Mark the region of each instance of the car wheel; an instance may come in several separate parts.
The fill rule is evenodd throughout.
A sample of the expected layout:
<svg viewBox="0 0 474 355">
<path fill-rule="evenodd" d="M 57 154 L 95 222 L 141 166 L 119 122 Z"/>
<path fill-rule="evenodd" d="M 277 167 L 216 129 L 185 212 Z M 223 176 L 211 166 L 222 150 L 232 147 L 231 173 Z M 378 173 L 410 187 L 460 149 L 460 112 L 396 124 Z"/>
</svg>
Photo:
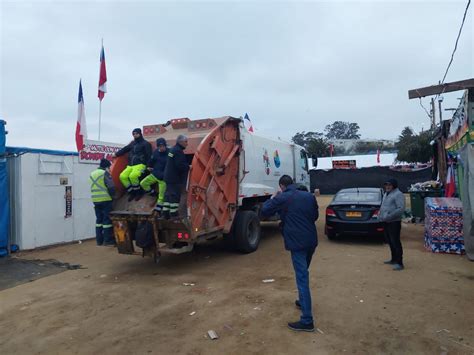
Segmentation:
<svg viewBox="0 0 474 355">
<path fill-rule="evenodd" d="M 261 232 L 260 221 L 256 213 L 252 211 L 239 211 L 234 222 L 234 226 L 233 237 L 235 244 L 235 249 L 243 253 L 250 253 L 256 251 L 258 247 L 261 236 Z"/>
<path fill-rule="evenodd" d="M 327 238 L 330 240 L 335 240 L 337 238 L 337 234 L 333 231 L 327 231 Z"/>
</svg>

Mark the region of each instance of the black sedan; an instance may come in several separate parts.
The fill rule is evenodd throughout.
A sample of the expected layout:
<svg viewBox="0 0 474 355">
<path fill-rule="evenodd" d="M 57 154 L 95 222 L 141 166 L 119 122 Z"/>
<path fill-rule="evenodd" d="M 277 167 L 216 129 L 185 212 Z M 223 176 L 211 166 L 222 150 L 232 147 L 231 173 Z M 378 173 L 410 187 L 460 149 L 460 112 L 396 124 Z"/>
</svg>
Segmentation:
<svg viewBox="0 0 474 355">
<path fill-rule="evenodd" d="M 379 188 L 352 188 L 340 190 L 334 197 L 332 201 L 326 210 L 326 218 L 325 233 L 329 239 L 334 239 L 337 235 L 342 234 L 383 235 L 384 231 L 383 223 L 378 221 L 379 210 L 382 202 L 382 190 Z"/>
</svg>

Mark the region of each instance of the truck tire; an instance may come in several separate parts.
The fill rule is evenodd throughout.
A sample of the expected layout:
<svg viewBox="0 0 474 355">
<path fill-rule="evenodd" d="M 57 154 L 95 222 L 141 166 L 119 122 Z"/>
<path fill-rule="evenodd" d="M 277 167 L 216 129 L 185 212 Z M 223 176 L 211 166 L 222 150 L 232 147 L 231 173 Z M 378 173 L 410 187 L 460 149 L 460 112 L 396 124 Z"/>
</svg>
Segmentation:
<svg viewBox="0 0 474 355">
<path fill-rule="evenodd" d="M 236 218 L 234 222 L 234 226 L 233 237 L 235 245 L 235 249 L 243 253 L 250 253 L 256 251 L 258 247 L 261 235 L 260 221 L 257 214 L 252 211 L 239 211 Z"/>
</svg>

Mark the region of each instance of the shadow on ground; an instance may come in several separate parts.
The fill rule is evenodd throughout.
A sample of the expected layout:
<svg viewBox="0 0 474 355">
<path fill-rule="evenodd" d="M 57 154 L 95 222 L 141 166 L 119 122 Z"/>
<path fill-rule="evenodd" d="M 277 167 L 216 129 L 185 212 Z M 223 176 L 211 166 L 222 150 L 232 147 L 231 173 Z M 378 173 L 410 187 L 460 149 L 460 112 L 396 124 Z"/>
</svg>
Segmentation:
<svg viewBox="0 0 474 355">
<path fill-rule="evenodd" d="M 53 259 L 45 260 L 29 260 L 12 257 L 0 258 L 0 291 L 45 277 L 60 273 L 67 270 L 71 270 L 81 268 L 81 265 L 72 265 L 68 263 L 63 263 Z"/>
</svg>

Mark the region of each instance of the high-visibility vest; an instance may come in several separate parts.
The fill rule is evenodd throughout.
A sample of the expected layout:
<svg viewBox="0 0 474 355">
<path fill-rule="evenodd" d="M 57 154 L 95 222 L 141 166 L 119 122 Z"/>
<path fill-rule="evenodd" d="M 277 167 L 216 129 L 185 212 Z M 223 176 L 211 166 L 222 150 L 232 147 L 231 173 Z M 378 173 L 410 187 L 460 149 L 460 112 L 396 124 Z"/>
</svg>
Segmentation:
<svg viewBox="0 0 474 355">
<path fill-rule="evenodd" d="M 105 170 L 101 169 L 97 169 L 90 174 L 91 192 L 92 201 L 95 203 L 99 202 L 112 201 L 112 198 L 109 193 L 104 180 Z"/>
</svg>

